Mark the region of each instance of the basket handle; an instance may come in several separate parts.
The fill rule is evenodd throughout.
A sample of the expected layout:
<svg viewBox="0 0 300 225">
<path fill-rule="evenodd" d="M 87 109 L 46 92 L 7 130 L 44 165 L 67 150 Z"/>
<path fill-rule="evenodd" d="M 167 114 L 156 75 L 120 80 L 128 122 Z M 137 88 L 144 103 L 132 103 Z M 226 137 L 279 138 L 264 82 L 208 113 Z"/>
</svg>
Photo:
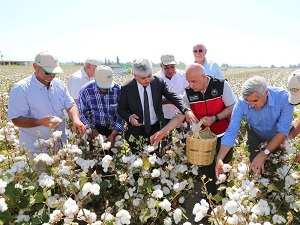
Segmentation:
<svg viewBox="0 0 300 225">
<path fill-rule="evenodd" d="M 205 120 L 203 120 L 201 119 L 196 126 L 195 132 L 193 134 L 193 138 L 197 138 L 196 139 L 200 138 L 199 133 L 200 130 L 202 125 Z"/>
</svg>

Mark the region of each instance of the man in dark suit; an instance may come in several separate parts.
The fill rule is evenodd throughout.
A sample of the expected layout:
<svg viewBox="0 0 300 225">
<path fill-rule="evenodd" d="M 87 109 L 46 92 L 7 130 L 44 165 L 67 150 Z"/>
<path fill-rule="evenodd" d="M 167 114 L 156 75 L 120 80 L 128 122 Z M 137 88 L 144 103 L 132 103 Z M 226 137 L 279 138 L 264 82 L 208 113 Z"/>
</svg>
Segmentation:
<svg viewBox="0 0 300 225">
<path fill-rule="evenodd" d="M 133 63 L 132 67 L 134 78 L 122 86 L 121 91 L 120 99 L 117 112 L 128 124 L 128 128 L 125 132 L 125 138 L 134 152 L 139 150 L 136 142 L 130 142 L 129 139 L 132 134 L 138 141 L 140 136 L 147 139 L 146 143 L 149 143 L 150 136 L 157 132 L 161 127 L 165 125 L 165 121 L 162 106 L 162 98 L 163 96 L 178 108 L 185 115 L 188 122 L 194 121 L 194 122 L 198 121 L 192 112 L 184 103 L 180 96 L 169 89 L 166 83 L 160 78 L 152 75 L 152 65 L 150 61 L 146 59 L 142 59 Z M 148 103 L 149 105 L 149 112 L 148 109 Z M 144 97 L 146 97 L 146 101 Z"/>
</svg>

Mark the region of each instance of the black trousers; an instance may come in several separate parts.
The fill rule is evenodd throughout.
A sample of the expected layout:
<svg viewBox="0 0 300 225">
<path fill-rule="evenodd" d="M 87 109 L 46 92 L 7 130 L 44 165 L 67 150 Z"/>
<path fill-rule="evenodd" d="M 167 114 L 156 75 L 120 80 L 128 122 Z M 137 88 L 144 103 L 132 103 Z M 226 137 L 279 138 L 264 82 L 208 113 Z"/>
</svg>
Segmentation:
<svg viewBox="0 0 300 225">
<path fill-rule="evenodd" d="M 144 140 L 144 144 L 150 145 L 150 137 L 158 131 L 160 130 L 160 123 L 159 121 L 152 125 L 151 124 L 151 129 L 150 133 L 147 133 L 145 130 L 144 125 L 140 126 L 141 130 L 140 134 L 134 135 L 129 131 L 125 131 L 125 138 L 129 145 L 132 151 L 132 153 L 135 153 L 139 151 L 142 151 L 136 141 L 130 142 L 129 139 L 132 134 L 136 139 L 137 140 L 139 140 L 140 135 L 141 136 L 145 139 L 147 139 L 148 140 Z"/>
<path fill-rule="evenodd" d="M 96 124 L 96 128 L 98 132 L 102 135 L 105 135 L 107 137 L 111 134 L 113 130 L 108 127 L 97 125 Z"/>
<path fill-rule="evenodd" d="M 213 195 L 217 194 L 216 176 L 215 173 L 216 157 L 219 151 L 221 142 L 221 138 L 220 136 L 217 140 L 216 151 L 216 155 L 211 165 L 200 167 L 200 171 L 201 173 L 206 175 L 205 182 L 206 182 L 210 179 L 212 179 L 212 181 L 208 182 L 206 185 L 208 192 L 212 194 Z M 223 161 L 225 163 L 229 163 L 232 158 L 233 154 L 233 149 L 232 147 L 225 157 Z"/>
</svg>

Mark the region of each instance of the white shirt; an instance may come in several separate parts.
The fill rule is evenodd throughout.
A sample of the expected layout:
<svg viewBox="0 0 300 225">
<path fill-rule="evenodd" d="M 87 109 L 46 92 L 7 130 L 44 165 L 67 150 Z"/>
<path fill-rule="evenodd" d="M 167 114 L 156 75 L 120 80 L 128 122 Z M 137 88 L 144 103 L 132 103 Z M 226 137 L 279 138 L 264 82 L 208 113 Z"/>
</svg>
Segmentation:
<svg viewBox="0 0 300 225">
<path fill-rule="evenodd" d="M 178 95 L 183 96 L 185 92 L 185 88 L 188 87 L 189 84 L 185 76 L 185 71 L 176 69 L 176 71 L 172 78 L 170 79 L 168 79 L 165 75 L 162 70 L 158 72 L 153 76 L 155 76 L 163 78 L 163 79 L 171 90 L 178 94 Z M 168 119 L 172 119 L 178 112 L 178 111 L 177 107 L 172 104 L 164 104 L 163 106 L 164 118 Z"/>
<path fill-rule="evenodd" d="M 68 79 L 68 83 L 67 84 L 68 90 L 70 94 L 74 99 L 78 99 L 79 95 L 79 91 L 82 86 L 90 81 L 94 79 L 94 77 L 90 78 L 89 77 L 85 71 L 84 68 L 81 68 L 81 69 L 72 74 Z"/>
<path fill-rule="evenodd" d="M 153 104 L 153 101 L 151 87 L 149 84 L 146 89 L 147 93 L 148 93 L 149 109 L 150 113 L 150 117 L 151 125 L 155 124 L 158 120 L 158 119 L 155 112 Z M 144 86 L 143 86 L 137 82 L 138 89 L 140 97 L 142 108 L 144 113 Z M 144 117 L 143 124 L 145 124 L 145 119 Z"/>
</svg>

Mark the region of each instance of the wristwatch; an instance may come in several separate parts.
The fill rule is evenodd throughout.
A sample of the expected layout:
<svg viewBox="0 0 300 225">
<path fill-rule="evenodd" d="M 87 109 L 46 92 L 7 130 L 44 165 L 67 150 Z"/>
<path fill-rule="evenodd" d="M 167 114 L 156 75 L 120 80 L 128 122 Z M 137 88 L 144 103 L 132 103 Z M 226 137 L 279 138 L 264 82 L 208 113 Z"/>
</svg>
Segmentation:
<svg viewBox="0 0 300 225">
<path fill-rule="evenodd" d="M 219 118 L 217 114 L 215 114 L 215 122 L 218 122 L 219 120 Z"/>
<path fill-rule="evenodd" d="M 270 150 L 269 149 L 265 149 L 264 152 L 264 154 L 269 155 L 270 154 Z"/>
<path fill-rule="evenodd" d="M 190 108 L 186 108 L 183 110 L 183 114 L 185 114 L 186 111 L 191 111 L 191 109 Z"/>
</svg>

